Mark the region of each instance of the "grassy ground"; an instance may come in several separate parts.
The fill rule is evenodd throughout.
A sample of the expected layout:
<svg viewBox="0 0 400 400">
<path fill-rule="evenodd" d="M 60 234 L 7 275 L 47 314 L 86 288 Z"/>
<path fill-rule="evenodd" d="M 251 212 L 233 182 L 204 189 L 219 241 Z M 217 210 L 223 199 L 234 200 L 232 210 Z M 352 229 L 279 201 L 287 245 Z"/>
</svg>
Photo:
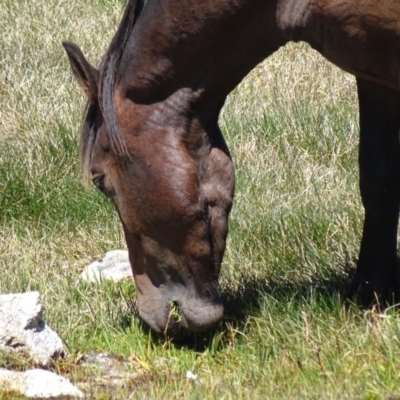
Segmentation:
<svg viewBox="0 0 400 400">
<path fill-rule="evenodd" d="M 58 0 L 32 2 L 0 0 L 0 293 L 39 290 L 42 295 L 47 323 L 60 333 L 69 349 L 69 358 L 53 367 L 80 385 L 86 384 L 87 392 L 95 399 L 159 398 L 178 399 L 304 398 L 377 399 L 400 397 L 400 326 L 395 311 L 380 315 L 344 305 L 343 295 L 350 281 L 360 239 L 362 212 L 358 191 L 357 152 L 358 125 L 354 80 L 327 63 L 305 45 L 287 46 L 252 72 L 228 100 L 221 119 L 221 124 L 234 159 L 237 177 L 237 192 L 230 225 L 230 236 L 221 279 L 227 319 L 209 343 L 200 343 L 194 348 L 180 347 L 150 337 L 141 330 L 134 306 L 135 291 L 131 283 L 88 285 L 76 282 L 84 265 L 110 250 L 125 246 L 118 219 L 110 203 L 92 188 L 85 188 L 80 177 L 77 146 L 84 103 L 83 96 L 74 83 L 60 42 L 64 39 L 78 42 L 94 65 L 99 61 L 119 21 L 122 5 L 120 1 L 83 2 Z M 126 386 L 97 385 L 78 361 L 88 351 L 106 351 L 123 359 L 132 378 Z M 27 368 L 28 361 L 2 355 L 0 365 Z M 188 369 L 198 375 L 197 381 L 185 378 Z"/>
</svg>

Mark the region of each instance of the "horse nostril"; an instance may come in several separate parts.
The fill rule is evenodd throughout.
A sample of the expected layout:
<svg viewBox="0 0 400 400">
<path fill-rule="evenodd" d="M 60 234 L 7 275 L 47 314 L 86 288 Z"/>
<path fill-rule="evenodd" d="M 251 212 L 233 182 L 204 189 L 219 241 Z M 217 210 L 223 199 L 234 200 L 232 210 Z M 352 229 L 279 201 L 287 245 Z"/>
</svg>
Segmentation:
<svg viewBox="0 0 400 400">
<path fill-rule="evenodd" d="M 100 191 L 104 191 L 105 190 L 104 181 L 104 175 L 94 175 L 92 178 L 92 182 L 96 188 L 100 190 Z"/>
</svg>

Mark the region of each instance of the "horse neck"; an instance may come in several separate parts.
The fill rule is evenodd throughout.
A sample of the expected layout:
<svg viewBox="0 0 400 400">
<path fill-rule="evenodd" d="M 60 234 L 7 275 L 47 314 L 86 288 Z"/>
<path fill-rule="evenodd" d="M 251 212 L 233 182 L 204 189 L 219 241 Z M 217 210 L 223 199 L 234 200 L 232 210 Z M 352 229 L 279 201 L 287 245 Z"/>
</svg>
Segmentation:
<svg viewBox="0 0 400 400">
<path fill-rule="evenodd" d="M 191 126 L 208 126 L 207 130 L 218 131 L 217 124 L 219 113 L 226 97 L 248 73 L 256 65 L 288 41 L 294 39 L 296 31 L 290 21 L 302 21 L 299 17 L 305 13 L 309 0 L 234 0 L 186 1 L 179 2 L 164 0 L 148 0 L 126 44 L 118 70 L 116 78 L 118 97 L 130 99 L 138 124 L 140 119 L 150 120 L 148 115 L 152 114 L 152 121 L 157 120 L 159 125 L 167 126 L 171 124 L 192 124 Z M 175 122 L 183 116 L 184 122 Z M 192 130 L 199 131 L 199 127 Z"/>
<path fill-rule="evenodd" d="M 136 103 L 149 103 L 161 101 L 183 87 L 197 91 L 201 89 L 208 98 L 214 98 L 218 103 L 230 92 L 253 67 L 289 40 L 280 26 L 280 15 L 287 19 L 290 6 L 300 2 L 293 0 L 240 0 L 186 1 L 178 2 L 149 0 L 146 5 L 127 43 L 119 69 L 119 81 Z M 302 0 L 303 5 L 309 0 Z"/>
</svg>

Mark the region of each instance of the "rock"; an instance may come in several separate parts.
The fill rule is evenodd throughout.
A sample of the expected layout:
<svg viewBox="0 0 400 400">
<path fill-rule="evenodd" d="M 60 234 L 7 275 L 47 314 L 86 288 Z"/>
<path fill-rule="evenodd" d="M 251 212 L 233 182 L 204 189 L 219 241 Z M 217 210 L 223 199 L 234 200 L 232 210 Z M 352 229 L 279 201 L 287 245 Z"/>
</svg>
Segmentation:
<svg viewBox="0 0 400 400">
<path fill-rule="evenodd" d="M 129 365 L 125 360 L 111 355 L 107 353 L 98 353 L 92 352 L 86 355 L 85 355 L 82 361 L 82 367 L 84 367 L 91 372 L 92 381 L 98 385 L 107 386 L 116 389 L 120 387 L 126 386 L 128 380 L 131 380 L 140 376 L 138 371 L 143 370 L 140 364 L 135 365 L 136 372 L 130 370 Z M 131 361 L 130 366 L 134 363 Z"/>
<path fill-rule="evenodd" d="M 9 371 L 9 370 L 0 368 L 0 391 L 9 392 L 15 392 L 23 395 L 30 399 L 79 399 L 84 398 L 84 394 L 69 381 L 63 377 L 52 372 L 39 369 L 35 369 L 22 372 Z"/>
<path fill-rule="evenodd" d="M 93 399 L 102 398 L 112 399 L 116 398 L 115 393 L 119 393 L 118 398 L 136 398 L 134 389 L 136 385 L 136 381 L 145 381 L 154 375 L 136 356 L 128 357 L 124 357 L 112 355 L 104 352 L 100 352 L 91 351 L 83 356 L 80 365 L 82 373 L 85 373 L 86 380 L 79 382 L 79 387 L 86 392 L 91 394 Z M 158 367 L 158 360 L 154 360 L 155 365 Z"/>
<path fill-rule="evenodd" d="M 10 351 L 14 350 L 26 352 L 37 362 L 44 365 L 49 363 L 53 359 L 64 355 L 64 345 L 59 335 L 46 325 L 43 320 L 43 312 L 40 300 L 40 294 L 37 292 L 28 292 L 26 293 L 0 295 L 0 349 Z"/>
<path fill-rule="evenodd" d="M 116 250 L 107 252 L 104 258 L 96 261 L 87 266 L 80 276 L 82 280 L 89 282 L 99 282 L 104 279 L 112 280 L 116 282 L 126 279 L 131 279 L 133 278 L 128 255 L 128 251 L 124 250 Z"/>
</svg>

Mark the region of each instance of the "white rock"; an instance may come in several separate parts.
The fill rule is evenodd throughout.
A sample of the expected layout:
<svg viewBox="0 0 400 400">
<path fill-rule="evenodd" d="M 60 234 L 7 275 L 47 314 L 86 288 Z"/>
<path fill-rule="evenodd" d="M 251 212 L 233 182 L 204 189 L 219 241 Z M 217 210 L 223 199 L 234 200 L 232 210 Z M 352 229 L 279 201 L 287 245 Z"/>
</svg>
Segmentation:
<svg viewBox="0 0 400 400">
<path fill-rule="evenodd" d="M 188 370 L 186 373 L 186 378 L 192 380 L 196 381 L 198 377 L 198 375 L 193 373 L 192 371 Z"/>
<path fill-rule="evenodd" d="M 52 372 L 39 369 L 35 369 L 22 372 L 11 371 L 4 369 L 0 369 L 0 390 L 7 392 L 7 391 L 11 391 L 19 393 L 31 399 L 77 399 L 84 398 L 84 394 L 69 381 L 63 377 Z"/>
<path fill-rule="evenodd" d="M 201 382 L 198 378 L 198 375 L 189 370 L 186 373 L 186 377 L 187 379 L 192 381 L 197 385 L 201 384 Z"/>
<path fill-rule="evenodd" d="M 125 279 L 131 279 L 133 278 L 128 255 L 128 251 L 124 250 L 116 250 L 107 252 L 104 258 L 96 261 L 87 266 L 81 275 L 81 279 L 88 282 L 99 282 L 104 279 L 111 280 L 118 282 Z"/>
<path fill-rule="evenodd" d="M 46 325 L 43 320 L 43 313 L 39 292 L 28 292 L 26 293 L 0 295 L 0 349 L 11 351 L 14 350 L 28 352 L 34 360 L 42 364 L 48 364 L 53 359 L 64 354 L 64 345 L 59 335 Z"/>
<path fill-rule="evenodd" d="M 0 323 L 0 328 L 14 324 L 19 326 L 22 329 L 35 329 L 43 319 L 42 306 L 40 300 L 40 294 L 37 292 L 26 292 L 28 293 L 8 294 L 0 295 L 0 310 L 1 314 Z"/>
</svg>

